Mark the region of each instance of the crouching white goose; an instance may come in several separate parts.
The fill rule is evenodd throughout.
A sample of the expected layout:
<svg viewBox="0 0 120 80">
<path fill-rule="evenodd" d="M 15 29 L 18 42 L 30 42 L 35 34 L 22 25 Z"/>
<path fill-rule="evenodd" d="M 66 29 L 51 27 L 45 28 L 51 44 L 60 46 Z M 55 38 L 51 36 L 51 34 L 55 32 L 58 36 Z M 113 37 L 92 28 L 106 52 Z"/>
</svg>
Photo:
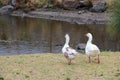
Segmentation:
<svg viewBox="0 0 120 80">
<path fill-rule="evenodd" d="M 66 41 L 62 49 L 62 52 L 67 60 L 68 60 L 68 65 L 70 65 L 71 64 L 71 60 L 75 58 L 75 57 L 78 52 L 70 47 L 69 44 L 69 42 L 70 38 L 68 34 L 65 35 Z"/>
<path fill-rule="evenodd" d="M 88 39 L 85 50 L 86 56 L 87 54 L 89 58 L 89 62 L 91 62 L 90 56 L 98 56 L 98 65 L 100 63 L 99 54 L 100 56 L 100 51 L 98 47 L 94 44 L 92 44 L 92 34 L 91 33 L 87 33 L 86 35 L 88 38 Z"/>
</svg>

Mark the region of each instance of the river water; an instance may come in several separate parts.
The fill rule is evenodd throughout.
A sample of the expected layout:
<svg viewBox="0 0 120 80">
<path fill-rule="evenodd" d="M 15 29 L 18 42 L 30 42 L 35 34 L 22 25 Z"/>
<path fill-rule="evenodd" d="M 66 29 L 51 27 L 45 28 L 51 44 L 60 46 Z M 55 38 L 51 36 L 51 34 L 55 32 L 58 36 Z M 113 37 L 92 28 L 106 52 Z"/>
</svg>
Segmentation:
<svg viewBox="0 0 120 80">
<path fill-rule="evenodd" d="M 120 39 L 116 36 L 118 35 L 111 36 L 112 34 L 112 32 L 110 32 L 110 29 L 108 25 L 97 24 L 95 25 L 79 25 L 65 22 L 59 21 L 50 20 L 42 19 L 29 18 L 23 17 L 25 18 L 20 17 L 2 16 L 0 16 L 0 55 L 8 55 L 21 54 L 25 54 L 44 53 L 61 53 L 61 49 L 63 46 L 65 42 L 65 37 L 64 37 L 66 33 L 69 34 L 70 38 L 70 46 L 76 49 L 77 49 L 81 50 L 78 45 L 82 44 L 86 44 L 87 40 L 87 38 L 85 35 L 86 33 L 91 32 L 93 35 L 93 43 L 97 45 L 100 49 L 102 51 L 120 51 Z M 83 48 L 82 50 L 84 50 Z"/>
</svg>

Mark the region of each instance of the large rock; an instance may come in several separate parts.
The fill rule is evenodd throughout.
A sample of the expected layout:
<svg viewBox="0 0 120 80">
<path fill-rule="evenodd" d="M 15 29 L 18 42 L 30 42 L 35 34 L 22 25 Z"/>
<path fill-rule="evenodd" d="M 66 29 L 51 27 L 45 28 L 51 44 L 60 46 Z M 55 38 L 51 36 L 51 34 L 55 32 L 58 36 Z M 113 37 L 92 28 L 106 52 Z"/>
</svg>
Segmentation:
<svg viewBox="0 0 120 80">
<path fill-rule="evenodd" d="M 93 3 L 93 7 L 89 10 L 92 12 L 104 12 L 106 9 L 106 1 L 104 0 L 100 0 L 97 2 Z"/>
<path fill-rule="evenodd" d="M 84 8 L 88 8 L 88 9 L 92 7 L 92 2 L 89 0 L 79 0 L 79 4 L 77 8 L 78 9 Z"/>
<path fill-rule="evenodd" d="M 0 8 L 0 14 L 9 14 L 13 11 L 14 7 L 10 5 L 6 5 L 8 6 L 2 6 L 4 7 Z"/>
<path fill-rule="evenodd" d="M 76 9 L 79 4 L 79 0 L 63 0 L 63 8 L 66 9 Z"/>
</svg>

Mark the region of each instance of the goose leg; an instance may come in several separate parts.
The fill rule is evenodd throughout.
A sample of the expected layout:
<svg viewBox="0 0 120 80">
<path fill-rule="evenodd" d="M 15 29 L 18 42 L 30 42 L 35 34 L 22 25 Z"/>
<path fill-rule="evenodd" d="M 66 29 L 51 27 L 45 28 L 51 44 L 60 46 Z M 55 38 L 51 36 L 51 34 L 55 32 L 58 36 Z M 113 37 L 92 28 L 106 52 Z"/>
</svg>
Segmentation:
<svg viewBox="0 0 120 80">
<path fill-rule="evenodd" d="M 98 65 L 100 63 L 99 54 L 98 56 Z"/>
<path fill-rule="evenodd" d="M 69 65 L 71 65 L 71 59 L 69 59 L 68 64 Z"/>
<path fill-rule="evenodd" d="M 89 57 L 89 64 L 91 62 L 90 55 Z"/>
<path fill-rule="evenodd" d="M 69 60 L 68 55 L 67 53 L 64 53 L 64 56 L 67 60 L 69 64 Z"/>
<path fill-rule="evenodd" d="M 64 56 L 67 60 L 68 58 L 68 54 L 66 53 L 65 52 Z"/>
</svg>

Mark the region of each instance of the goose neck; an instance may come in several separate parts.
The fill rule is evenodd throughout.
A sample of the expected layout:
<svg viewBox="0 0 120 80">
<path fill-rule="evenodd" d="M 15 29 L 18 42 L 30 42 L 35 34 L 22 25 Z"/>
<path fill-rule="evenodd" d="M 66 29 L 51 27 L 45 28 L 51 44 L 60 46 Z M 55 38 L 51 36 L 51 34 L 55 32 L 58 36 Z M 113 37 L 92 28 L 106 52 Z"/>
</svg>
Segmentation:
<svg viewBox="0 0 120 80">
<path fill-rule="evenodd" d="M 69 40 L 71 39 L 67 38 L 66 39 L 66 43 L 64 43 L 68 45 L 69 44 Z"/>
<path fill-rule="evenodd" d="M 88 39 L 87 43 L 92 43 L 92 36 L 89 36 Z"/>
</svg>

